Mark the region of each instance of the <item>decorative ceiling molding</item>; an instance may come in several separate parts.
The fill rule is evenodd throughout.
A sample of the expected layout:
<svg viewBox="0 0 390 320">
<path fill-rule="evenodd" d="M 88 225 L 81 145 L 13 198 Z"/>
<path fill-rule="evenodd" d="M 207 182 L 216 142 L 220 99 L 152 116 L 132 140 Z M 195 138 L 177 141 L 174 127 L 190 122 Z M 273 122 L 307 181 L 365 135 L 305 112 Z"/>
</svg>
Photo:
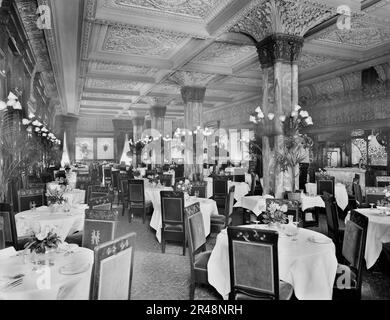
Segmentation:
<svg viewBox="0 0 390 320">
<path fill-rule="evenodd" d="M 231 28 L 230 32 L 241 32 L 249 35 L 259 42 L 271 34 L 279 33 L 299 36 L 303 37 L 307 31 L 324 21 L 336 15 L 336 10 L 323 4 L 316 3 L 306 0 L 298 0 L 294 1 L 288 0 L 266 0 L 255 7 L 241 20 Z"/>
<path fill-rule="evenodd" d="M 106 79 L 94 79 L 88 78 L 85 83 L 85 86 L 89 88 L 96 88 L 120 90 L 135 90 L 139 87 L 140 83 L 120 80 Z"/>
<path fill-rule="evenodd" d="M 196 72 L 180 71 L 176 71 L 169 79 L 174 82 L 181 86 L 189 86 L 206 87 L 209 82 L 213 80 L 216 76 L 215 74 L 200 73 Z"/>
<path fill-rule="evenodd" d="M 302 53 L 298 64 L 300 69 L 300 71 L 305 71 L 326 64 L 334 63 L 337 60 L 327 56 L 323 56 L 314 54 Z"/>
<path fill-rule="evenodd" d="M 91 61 L 89 64 L 89 72 L 97 72 L 118 73 L 133 74 L 153 76 L 160 70 L 152 67 L 133 65 L 126 65 L 113 62 Z"/>
</svg>

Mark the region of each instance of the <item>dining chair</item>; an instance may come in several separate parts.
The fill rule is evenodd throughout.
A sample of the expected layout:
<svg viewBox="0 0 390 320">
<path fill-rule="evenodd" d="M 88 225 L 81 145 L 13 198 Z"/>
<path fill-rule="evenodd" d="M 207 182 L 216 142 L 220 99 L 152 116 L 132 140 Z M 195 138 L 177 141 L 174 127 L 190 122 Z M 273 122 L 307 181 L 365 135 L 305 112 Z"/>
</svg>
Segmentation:
<svg viewBox="0 0 390 320">
<path fill-rule="evenodd" d="M 320 179 L 316 181 L 317 185 L 317 194 L 319 195 L 323 195 L 325 191 L 326 192 L 332 195 L 335 195 L 335 181 L 333 176 L 332 179 L 326 180 L 322 180 Z"/>
<path fill-rule="evenodd" d="M 91 199 L 96 198 L 98 198 L 104 196 L 109 195 L 110 192 L 109 187 L 98 185 L 92 185 L 88 186 L 87 194 L 88 194 L 86 203 L 88 203 Z"/>
<path fill-rule="evenodd" d="M 368 225 L 369 221 L 367 217 L 352 209 L 349 221 L 347 221 L 344 236 L 342 251 L 342 263 L 339 263 L 333 290 L 333 299 L 337 300 L 342 299 L 354 299 L 361 300 L 362 274 L 364 265 L 364 261 L 367 233 Z"/>
<path fill-rule="evenodd" d="M 92 180 L 90 176 L 77 175 L 76 180 L 76 189 L 87 190 L 89 185 L 91 184 Z"/>
<path fill-rule="evenodd" d="M 4 240 L 6 247 L 13 246 L 17 250 L 21 250 L 24 248 L 24 244 L 30 239 L 28 236 L 18 237 L 17 233 L 15 217 L 12 205 L 5 203 L 0 203 L 0 216 L 3 220 L 3 224 Z"/>
<path fill-rule="evenodd" d="M 1 250 L 6 248 L 5 244 L 4 227 L 4 221 L 3 217 L 0 216 L 0 250 Z"/>
<path fill-rule="evenodd" d="M 213 179 L 213 194 L 212 199 L 216 201 L 218 209 L 219 208 L 224 208 L 226 201 L 226 200 L 228 193 L 228 181 L 229 181 L 227 176 L 214 176 Z"/>
<path fill-rule="evenodd" d="M 358 183 L 353 182 L 352 187 L 353 190 L 356 203 L 355 209 L 356 208 L 368 208 L 369 206 L 364 200 L 362 193 L 362 190 L 360 184 Z"/>
<path fill-rule="evenodd" d="M 118 204 L 121 203 L 122 205 L 122 216 L 124 215 L 125 209 L 126 208 L 128 207 L 129 193 L 129 181 L 126 176 L 126 178 L 121 178 L 119 182 L 118 200 Z"/>
<path fill-rule="evenodd" d="M 111 198 L 107 195 L 99 197 L 90 199 L 90 200 L 88 203 L 89 209 L 104 210 L 110 210 L 112 209 L 112 205 Z"/>
<path fill-rule="evenodd" d="M 228 227 L 227 231 L 228 237 L 229 262 L 231 291 L 229 295 L 229 300 L 289 300 L 293 294 L 293 287 L 288 283 L 279 280 L 278 255 L 278 240 L 279 234 L 275 231 L 250 228 L 236 227 Z"/>
<path fill-rule="evenodd" d="M 85 209 L 85 216 L 84 227 L 82 237 L 82 247 L 88 248 L 92 250 L 97 246 L 108 241 L 114 240 L 116 231 L 119 224 L 119 218 L 118 209 L 105 210 L 91 209 Z"/>
<path fill-rule="evenodd" d="M 197 182 L 193 182 L 192 184 L 192 188 L 190 194 L 191 196 L 195 196 L 196 191 L 197 192 L 199 193 L 198 197 L 201 198 L 207 198 L 207 181 L 201 181 Z"/>
<path fill-rule="evenodd" d="M 160 180 L 161 184 L 165 186 L 166 187 L 172 187 L 172 181 L 173 175 L 171 174 L 163 174 L 160 176 Z"/>
<path fill-rule="evenodd" d="M 185 255 L 186 247 L 185 220 L 184 222 L 184 193 L 176 191 L 160 191 L 161 205 L 162 222 L 161 231 L 161 247 L 162 253 L 165 253 L 166 242 L 169 241 L 181 242 L 183 246 L 183 256 Z"/>
<path fill-rule="evenodd" d="M 200 210 L 200 203 L 197 202 L 185 208 L 185 225 L 190 258 L 191 277 L 190 288 L 190 300 L 194 299 L 196 284 L 208 284 L 207 264 L 210 257 L 211 251 L 206 251 L 206 238 L 205 234 L 203 216 Z"/>
<path fill-rule="evenodd" d="M 225 210 L 224 215 L 211 215 L 210 217 L 212 230 L 217 230 L 217 232 L 219 232 L 223 229 L 230 225 L 231 226 L 233 209 L 234 199 L 235 186 L 233 186 L 229 188 L 229 192 L 227 198 L 226 197 Z"/>
<path fill-rule="evenodd" d="M 146 219 L 146 214 L 152 212 L 152 202 L 149 200 L 145 200 L 145 196 L 144 181 L 143 179 L 137 180 L 139 179 L 129 180 L 128 189 L 128 195 L 129 203 L 128 207 L 129 211 L 129 222 L 131 222 L 131 217 L 135 211 L 140 210 L 142 211 L 143 224 Z"/>
<path fill-rule="evenodd" d="M 27 211 L 25 210 L 30 210 L 30 202 L 35 202 L 37 208 L 44 205 L 44 189 L 21 189 L 17 191 L 18 203 L 18 212 Z"/>
<path fill-rule="evenodd" d="M 245 182 L 245 175 L 243 174 L 241 175 L 233 175 L 233 181 L 236 182 Z"/>
<path fill-rule="evenodd" d="M 325 203 L 325 207 L 327 224 L 328 236 L 332 239 L 335 244 L 336 248 L 336 256 L 340 256 L 341 247 L 343 242 L 344 232 L 344 228 L 340 227 L 338 212 L 338 207 L 335 200 L 334 196 L 326 192 L 325 191 L 322 197 Z"/>
<path fill-rule="evenodd" d="M 129 233 L 121 237 L 101 244 L 94 248 L 94 262 L 91 280 L 90 300 L 130 300 L 134 261 L 134 256 L 136 233 Z"/>
<path fill-rule="evenodd" d="M 252 171 L 251 176 L 251 186 L 249 194 L 251 196 L 255 195 L 256 183 L 256 176 Z"/>
<path fill-rule="evenodd" d="M 105 167 L 103 168 L 104 178 L 104 185 L 107 186 L 112 185 L 112 174 L 111 167 Z"/>
<path fill-rule="evenodd" d="M 118 170 L 113 170 L 111 174 L 112 178 L 112 187 L 114 191 L 118 191 L 119 187 L 119 179 L 120 171 Z"/>
</svg>

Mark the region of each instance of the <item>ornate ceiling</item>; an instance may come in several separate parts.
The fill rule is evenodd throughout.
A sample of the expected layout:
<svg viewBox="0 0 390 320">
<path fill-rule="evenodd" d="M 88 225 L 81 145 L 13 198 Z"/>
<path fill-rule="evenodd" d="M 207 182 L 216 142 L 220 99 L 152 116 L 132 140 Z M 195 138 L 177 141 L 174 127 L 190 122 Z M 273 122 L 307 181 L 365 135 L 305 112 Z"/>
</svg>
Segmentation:
<svg viewBox="0 0 390 320">
<path fill-rule="evenodd" d="M 64 42 L 57 37 L 57 51 L 50 57 L 55 65 L 66 66 L 59 62 L 67 52 L 68 41 L 77 43 L 76 72 L 64 82 L 73 81 L 76 85 L 73 99 L 65 100 L 67 112 L 83 115 L 128 118 L 130 110 L 134 114 L 146 114 L 151 107 L 150 98 L 168 98 L 167 118 L 182 117 L 183 105 L 179 88 L 184 85 L 206 86 L 205 110 L 221 109 L 251 98 L 259 98 L 262 75 L 254 43 L 244 33 L 259 41 L 269 33 L 280 32 L 304 36 L 305 43 L 300 63 L 300 85 L 303 92 L 310 90 L 325 94 L 347 83 L 356 84 L 352 76 L 339 80 L 346 74 L 352 74 L 371 65 L 390 61 L 390 1 L 386 0 L 339 0 L 152 0 L 85 0 L 83 6 L 74 6 L 61 13 L 56 0 L 48 0 L 52 10 L 56 33 L 66 32 L 61 29 L 72 15 L 79 17 L 76 32 L 68 35 Z M 335 26 L 336 6 L 346 2 L 353 5 L 352 30 L 340 30 Z M 57 72 L 59 78 L 68 71 Z M 55 79 L 59 84 L 65 80 Z M 80 0 L 70 0 L 81 4 Z"/>
</svg>

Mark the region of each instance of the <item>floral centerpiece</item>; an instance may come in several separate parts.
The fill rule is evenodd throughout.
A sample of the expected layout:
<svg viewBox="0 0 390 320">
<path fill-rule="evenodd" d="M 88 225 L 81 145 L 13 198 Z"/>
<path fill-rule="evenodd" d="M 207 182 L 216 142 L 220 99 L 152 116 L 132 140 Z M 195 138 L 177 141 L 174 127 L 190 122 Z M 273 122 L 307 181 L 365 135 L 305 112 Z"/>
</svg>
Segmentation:
<svg viewBox="0 0 390 320">
<path fill-rule="evenodd" d="M 284 141 L 281 152 L 275 151 L 275 157 L 276 161 L 282 171 L 289 171 L 290 174 L 291 192 L 295 192 L 296 188 L 296 179 L 299 174 L 299 164 L 306 159 L 305 150 L 313 146 L 313 141 L 305 134 L 300 133 L 301 129 L 314 124 L 307 111 L 301 110 L 301 106 L 297 105 L 288 118 L 281 117 L 280 119 L 283 123 Z"/>
<path fill-rule="evenodd" d="M 262 214 L 263 222 L 266 224 L 281 223 L 279 224 L 285 223 L 287 222 L 287 218 L 286 214 L 288 210 L 288 206 L 285 204 L 281 205 L 277 204 L 279 203 L 271 202 L 268 209 L 265 213 Z"/>
<path fill-rule="evenodd" d="M 152 175 L 154 176 L 150 176 L 149 179 L 148 177 L 149 183 L 154 184 L 158 184 L 160 182 L 159 175 Z"/>
<path fill-rule="evenodd" d="M 390 210 L 390 189 L 386 189 L 388 188 L 384 189 L 385 196 L 384 199 L 383 199 L 379 201 L 380 205 L 380 206 L 389 207 Z"/>
<path fill-rule="evenodd" d="M 65 187 L 60 185 L 58 186 L 50 186 L 48 185 L 46 194 L 47 200 L 49 207 L 52 212 L 56 211 L 60 206 L 66 203 L 66 200 L 64 196 L 65 191 Z"/>
<path fill-rule="evenodd" d="M 192 190 L 192 186 L 191 182 L 187 179 L 183 180 L 185 181 L 181 180 L 175 185 L 175 191 L 180 191 L 184 193 L 189 195 L 190 194 Z"/>
<path fill-rule="evenodd" d="M 29 250 L 38 254 L 44 254 L 50 250 L 57 249 L 60 243 L 62 242 L 60 238 L 54 230 L 47 227 L 43 230 L 40 227 L 36 230 L 31 230 L 31 239 L 25 244 L 24 248 Z"/>
</svg>

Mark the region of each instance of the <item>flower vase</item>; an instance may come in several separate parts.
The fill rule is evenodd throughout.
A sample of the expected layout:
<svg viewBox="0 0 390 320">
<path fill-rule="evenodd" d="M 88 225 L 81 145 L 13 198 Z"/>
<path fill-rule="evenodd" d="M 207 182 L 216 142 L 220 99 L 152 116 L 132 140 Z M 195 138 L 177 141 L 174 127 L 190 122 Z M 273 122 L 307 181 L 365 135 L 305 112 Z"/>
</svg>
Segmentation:
<svg viewBox="0 0 390 320">
<path fill-rule="evenodd" d="M 36 265 L 40 265 L 53 266 L 54 264 L 55 257 L 54 256 L 56 252 L 56 249 L 46 248 L 46 250 L 44 253 L 33 251 L 31 253 L 31 262 Z"/>
</svg>

